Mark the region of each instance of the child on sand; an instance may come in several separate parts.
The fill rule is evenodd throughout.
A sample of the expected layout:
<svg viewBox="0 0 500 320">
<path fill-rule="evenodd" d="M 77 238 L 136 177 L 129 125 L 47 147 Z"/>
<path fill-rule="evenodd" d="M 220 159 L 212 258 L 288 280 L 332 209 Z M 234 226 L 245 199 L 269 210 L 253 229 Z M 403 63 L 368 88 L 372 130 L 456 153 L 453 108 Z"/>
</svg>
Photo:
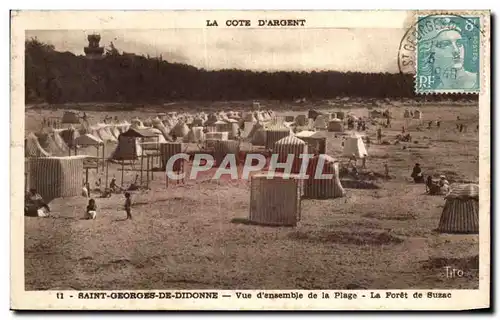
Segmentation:
<svg viewBox="0 0 500 320">
<path fill-rule="evenodd" d="M 95 200 L 91 198 L 88 203 L 86 210 L 86 214 L 85 218 L 88 219 L 95 219 L 97 214 L 96 212 L 97 208 L 96 205 Z"/>
<path fill-rule="evenodd" d="M 127 214 L 127 219 L 132 219 L 131 212 L 131 196 L 129 192 L 125 192 L 125 199 L 126 197 L 125 204 L 125 210 Z"/>
</svg>

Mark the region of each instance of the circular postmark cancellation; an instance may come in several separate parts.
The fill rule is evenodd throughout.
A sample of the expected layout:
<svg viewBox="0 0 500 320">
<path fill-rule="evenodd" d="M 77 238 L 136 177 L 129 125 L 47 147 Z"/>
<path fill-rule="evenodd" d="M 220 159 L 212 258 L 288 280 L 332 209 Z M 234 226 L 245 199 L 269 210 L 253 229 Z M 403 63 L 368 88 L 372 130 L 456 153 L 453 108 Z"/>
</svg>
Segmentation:
<svg viewBox="0 0 500 320">
<path fill-rule="evenodd" d="M 400 43 L 398 54 L 398 64 L 400 73 L 414 75 L 414 86 L 416 94 L 423 93 L 478 93 L 480 89 L 481 32 L 481 16 L 462 16 L 450 14 L 419 14 L 415 22 L 406 32 Z"/>
</svg>

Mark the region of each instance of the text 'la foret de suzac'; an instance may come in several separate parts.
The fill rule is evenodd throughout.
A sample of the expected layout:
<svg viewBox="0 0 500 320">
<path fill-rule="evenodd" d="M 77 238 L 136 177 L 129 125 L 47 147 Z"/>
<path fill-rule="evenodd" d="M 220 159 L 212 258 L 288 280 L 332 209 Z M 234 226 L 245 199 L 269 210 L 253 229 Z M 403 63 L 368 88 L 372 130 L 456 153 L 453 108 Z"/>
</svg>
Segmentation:
<svg viewBox="0 0 500 320">
<path fill-rule="evenodd" d="M 235 19 L 231 19 L 225 20 L 222 25 L 216 20 L 208 19 L 210 20 L 206 20 L 206 27 L 216 27 L 220 26 L 233 27 L 286 27 L 298 27 L 305 26 L 306 20 L 304 19 L 269 19 L 271 20 L 263 19 L 255 20 Z"/>
</svg>

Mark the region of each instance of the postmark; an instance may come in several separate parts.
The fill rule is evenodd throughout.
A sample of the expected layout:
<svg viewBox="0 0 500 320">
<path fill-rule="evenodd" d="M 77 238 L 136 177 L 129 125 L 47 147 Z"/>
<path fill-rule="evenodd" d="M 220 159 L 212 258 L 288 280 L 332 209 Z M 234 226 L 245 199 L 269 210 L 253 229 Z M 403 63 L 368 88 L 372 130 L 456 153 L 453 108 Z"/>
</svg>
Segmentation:
<svg viewBox="0 0 500 320">
<path fill-rule="evenodd" d="M 407 32 L 401 42 L 398 59 L 400 72 L 414 74 L 414 86 L 416 94 L 430 94 L 457 93 L 474 94 L 480 92 L 481 82 L 481 20 L 479 16 L 444 14 L 437 15 L 433 14 L 417 14 L 416 22 Z"/>
</svg>

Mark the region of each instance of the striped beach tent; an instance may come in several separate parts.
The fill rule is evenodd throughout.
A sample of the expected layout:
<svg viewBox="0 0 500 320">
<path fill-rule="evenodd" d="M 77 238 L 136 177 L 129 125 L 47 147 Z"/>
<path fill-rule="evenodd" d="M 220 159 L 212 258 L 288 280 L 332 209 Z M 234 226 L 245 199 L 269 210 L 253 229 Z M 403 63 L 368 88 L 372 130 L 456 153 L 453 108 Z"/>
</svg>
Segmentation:
<svg viewBox="0 0 500 320">
<path fill-rule="evenodd" d="M 166 169 L 166 165 L 169 159 L 174 155 L 182 153 L 183 148 L 183 144 L 182 143 L 174 142 L 167 142 L 165 143 L 161 143 L 159 148 L 160 150 L 160 156 L 161 160 L 162 168 L 164 171 Z M 174 172 L 180 170 L 180 168 L 181 160 L 176 160 L 173 164 L 173 170 Z"/>
<path fill-rule="evenodd" d="M 240 149 L 240 143 L 239 141 L 231 140 L 216 140 L 214 143 L 214 159 L 216 164 L 220 166 L 221 163 L 227 155 L 231 155 L 235 157 L 236 161 L 238 161 L 238 156 Z"/>
<path fill-rule="evenodd" d="M 293 134 L 290 128 L 287 127 L 283 125 L 273 125 L 269 126 L 266 126 L 265 130 L 266 134 L 265 147 L 272 150 L 274 148 L 274 144 L 278 141 L 284 138 Z"/>
<path fill-rule="evenodd" d="M 257 224 L 270 225 L 295 226 L 300 219 L 301 203 L 301 181 L 294 175 L 284 175 L 276 172 L 270 180 L 267 173 L 256 174 L 251 176 L 250 199 L 250 205 L 249 220 Z"/>
<path fill-rule="evenodd" d="M 445 197 L 446 201 L 443 209 L 437 230 L 442 233 L 446 233 L 457 234 L 462 233 L 475 234 L 479 233 L 479 186 L 476 184 L 465 184 L 452 187 L 450 193 Z"/>
<path fill-rule="evenodd" d="M 316 199 L 339 198 L 345 196 L 345 191 L 339 179 L 339 166 L 337 160 L 328 155 L 322 154 L 316 156 L 309 161 L 307 173 L 308 177 L 304 182 L 303 186 L 304 198 Z M 333 177 L 325 179 L 327 175 L 332 175 Z"/>
<path fill-rule="evenodd" d="M 302 162 L 301 155 L 306 154 L 308 149 L 306 143 L 302 140 L 292 135 L 286 137 L 281 139 L 274 144 L 273 153 L 278 154 L 278 163 L 286 163 L 289 155 L 293 155 L 292 169 L 290 173 L 299 173 L 301 168 Z"/>
<path fill-rule="evenodd" d="M 57 198 L 77 196 L 81 194 L 84 168 L 83 166 L 86 156 L 70 156 L 68 157 L 57 157 L 31 158 L 29 161 L 29 179 L 30 189 L 35 188 L 47 203 Z"/>
</svg>

